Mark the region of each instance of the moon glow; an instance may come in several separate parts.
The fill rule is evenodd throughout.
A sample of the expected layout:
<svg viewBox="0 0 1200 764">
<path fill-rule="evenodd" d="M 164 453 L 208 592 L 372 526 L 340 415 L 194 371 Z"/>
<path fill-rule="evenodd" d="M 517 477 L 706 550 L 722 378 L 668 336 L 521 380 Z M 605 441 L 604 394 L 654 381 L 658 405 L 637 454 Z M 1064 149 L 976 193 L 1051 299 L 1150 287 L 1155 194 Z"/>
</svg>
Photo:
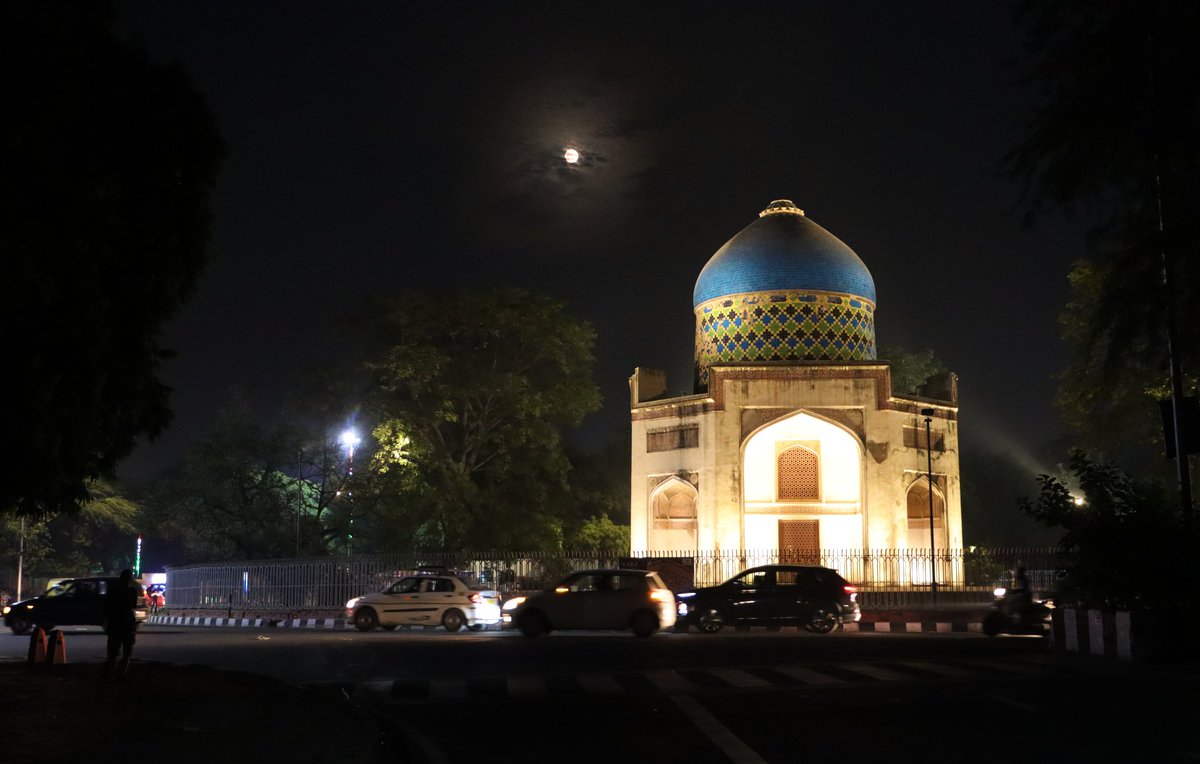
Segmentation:
<svg viewBox="0 0 1200 764">
<path fill-rule="evenodd" d="M 578 163 L 580 156 L 579 152 L 574 148 L 567 148 L 565 151 L 563 156 L 565 161 L 569 164 L 573 164 Z"/>
</svg>

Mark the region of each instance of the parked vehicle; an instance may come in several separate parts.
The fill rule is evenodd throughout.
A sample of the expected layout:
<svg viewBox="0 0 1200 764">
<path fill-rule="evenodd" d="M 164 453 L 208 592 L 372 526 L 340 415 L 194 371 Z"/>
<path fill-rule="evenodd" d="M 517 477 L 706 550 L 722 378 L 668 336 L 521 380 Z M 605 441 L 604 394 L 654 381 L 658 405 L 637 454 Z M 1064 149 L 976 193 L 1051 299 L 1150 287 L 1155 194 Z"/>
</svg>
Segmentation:
<svg viewBox="0 0 1200 764">
<path fill-rule="evenodd" d="M 583 571 L 570 575 L 551 589 L 524 597 L 516 597 L 505 602 L 502 628 L 519 628 L 526 637 L 538 637 L 559 629 L 593 629 L 618 630 L 631 629 L 637 637 L 649 637 L 662 628 L 669 628 L 675 624 L 675 597 L 656 573 L 639 570 L 605 569 Z"/>
<path fill-rule="evenodd" d="M 347 615 L 359 631 L 371 631 L 378 627 L 390 630 L 399 625 L 440 625 L 455 633 L 465 627 L 473 631 L 482 630 L 485 626 L 499 624 L 501 597 L 495 590 L 474 590 L 456 576 L 446 573 L 422 572 L 398 580 L 381 592 L 356 597 L 345 604 Z"/>
<path fill-rule="evenodd" d="M 15 634 L 26 634 L 37 627 L 48 631 L 58 626 L 91 625 L 105 627 L 104 599 L 109 587 L 120 581 L 118 577 L 86 577 L 60 581 L 49 588 L 44 594 L 5 606 L 2 611 L 5 623 Z M 148 620 L 146 607 L 137 607 L 134 612 L 136 621 L 140 624 Z M 139 585 L 138 601 L 144 603 L 144 596 Z"/>
<path fill-rule="evenodd" d="M 705 633 L 716 633 L 727 625 L 797 625 L 816 633 L 828 633 L 841 624 L 859 621 L 862 615 L 855 588 L 836 571 L 825 567 L 792 565 L 766 565 L 746 570 L 720 585 L 679 593 L 677 597 L 678 616 Z"/>
</svg>

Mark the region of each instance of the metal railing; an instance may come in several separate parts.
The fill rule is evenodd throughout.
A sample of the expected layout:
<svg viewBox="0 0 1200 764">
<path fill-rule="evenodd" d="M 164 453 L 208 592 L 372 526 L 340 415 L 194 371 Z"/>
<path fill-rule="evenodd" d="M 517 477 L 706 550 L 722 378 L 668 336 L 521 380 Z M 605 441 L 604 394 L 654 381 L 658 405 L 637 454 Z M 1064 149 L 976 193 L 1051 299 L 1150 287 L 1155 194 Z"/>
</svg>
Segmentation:
<svg viewBox="0 0 1200 764">
<path fill-rule="evenodd" d="M 787 550 L 657 551 L 634 552 L 526 553 L 513 552 L 384 554 L 208 563 L 167 567 L 167 605 L 172 609 L 250 610 L 287 612 L 340 610 L 350 598 L 382 589 L 397 578 L 434 566 L 452 571 L 470 584 L 508 592 L 547 588 L 571 572 L 593 568 L 632 567 L 658 571 L 670 587 L 680 589 L 719 584 L 745 569 L 768 564 L 807 564 L 832 568 L 860 588 L 862 600 L 882 607 L 910 605 L 930 590 L 930 572 L 935 575 L 938 592 L 988 593 L 1017 567 L 1024 565 L 1035 589 L 1049 589 L 1060 567 L 1053 548 L 973 548 L 931 551 L 927 549 L 827 550 L 805 554 Z"/>
</svg>

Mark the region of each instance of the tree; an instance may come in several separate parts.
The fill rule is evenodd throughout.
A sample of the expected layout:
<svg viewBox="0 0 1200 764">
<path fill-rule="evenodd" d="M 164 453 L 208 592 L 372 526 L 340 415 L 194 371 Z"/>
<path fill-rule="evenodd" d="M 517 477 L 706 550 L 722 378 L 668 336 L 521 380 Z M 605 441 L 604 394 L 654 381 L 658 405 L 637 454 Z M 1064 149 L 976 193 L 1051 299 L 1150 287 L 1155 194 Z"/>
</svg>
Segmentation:
<svg viewBox="0 0 1200 764">
<path fill-rule="evenodd" d="M 15 575 L 22 534 L 24 538 L 23 564 L 25 577 L 79 576 L 114 572 L 133 566 L 141 507 L 111 483 L 100 482 L 88 486 L 92 498 L 84 503 L 77 513 L 63 514 L 49 518 L 25 518 L 22 529 L 22 519 L 11 514 L 3 519 L 0 534 L 0 558 L 3 562 L 4 575 L 0 577 L 0 584 L 10 584 L 15 590 Z M 5 581 L 12 574 L 13 580 Z"/>
<path fill-rule="evenodd" d="M 629 525 L 620 525 L 613 523 L 606 514 L 589 517 L 567 541 L 566 548 L 572 550 L 587 551 L 596 550 L 610 552 L 621 552 L 628 555 L 631 537 Z"/>
<path fill-rule="evenodd" d="M 1171 511 L 1161 486 L 1153 481 L 1136 481 L 1111 464 L 1096 463 L 1077 450 L 1070 455 L 1069 466 L 1082 495 L 1075 496 L 1064 481 L 1047 475 L 1039 475 L 1040 493 L 1035 501 L 1022 501 L 1023 510 L 1039 522 L 1065 531 L 1059 544 L 1065 563 L 1065 575 L 1056 594 L 1060 600 L 1092 607 L 1130 607 L 1167 608 L 1174 614 L 1182 603 L 1195 602 L 1200 579 L 1200 569 L 1177 515 Z"/>
<path fill-rule="evenodd" d="M 390 473 L 391 484 L 379 486 L 405 504 L 407 517 L 421 519 L 413 539 L 415 546 L 450 549 L 507 547 L 525 549 L 557 548 L 561 545 L 568 464 L 561 443 L 561 431 L 599 407 L 600 394 L 591 377 L 594 333 L 590 326 L 569 316 L 564 305 L 548 297 L 510 288 L 439 295 L 411 295 L 372 306 L 358 334 L 366 343 L 363 416 L 404 439 L 407 450 L 407 465 Z"/>
<path fill-rule="evenodd" d="M 298 505 L 297 491 L 304 491 L 295 477 L 299 461 L 297 435 L 287 427 L 265 432 L 254 418 L 248 400 L 235 390 L 229 402 L 219 411 L 212 429 L 198 440 L 187 454 L 182 474 L 172 477 L 154 496 L 156 536 L 177 540 L 186 557 L 175 562 L 220 559 L 243 559 L 290 556 L 296 553 L 297 523 L 302 519 L 313 522 L 311 506 Z"/>
<path fill-rule="evenodd" d="M 943 362 L 937 358 L 931 348 L 920 351 L 911 351 L 898 346 L 882 346 L 878 354 L 881 359 L 886 359 L 891 365 L 892 392 L 900 394 L 920 394 L 924 385 L 933 377 L 947 371 Z"/>
<path fill-rule="evenodd" d="M 1123 457 L 1145 448 L 1158 426 L 1158 409 L 1149 390 L 1166 388 L 1175 399 L 1184 394 L 1183 370 L 1200 362 L 1200 324 L 1172 319 L 1200 314 L 1200 268 L 1193 254 L 1200 243 L 1200 226 L 1194 213 L 1200 199 L 1200 87 L 1200 5 L 1162 0 L 1119 0 L 1098 4 L 1081 0 L 1027 0 L 1019 6 L 1034 64 L 1025 81 L 1040 86 L 1044 98 L 1023 141 L 1006 159 L 1010 170 L 1023 184 L 1031 218 L 1053 207 L 1090 216 L 1089 259 L 1076 265 L 1071 274 L 1072 299 L 1064 315 L 1064 329 L 1075 350 L 1058 398 L 1069 420 L 1086 444 L 1118 449 Z M 1186 459 L 1180 465 L 1180 486 L 1186 486 Z M 1124 433 L 1124 441 L 1114 443 L 1113 433 Z"/>
<path fill-rule="evenodd" d="M 139 437 L 156 437 L 170 421 L 169 390 L 159 378 L 160 367 L 168 356 L 160 332 L 191 294 L 209 256 L 210 196 L 225 149 L 213 115 L 180 66 L 151 64 L 142 50 L 116 38 L 111 30 L 113 11 L 107 2 L 41 2 L 26 0 L 5 4 L 0 12 L 0 77 L 7 107 L 0 143 L 0 261 L 5 269 L 0 307 L 0 336 L 5 352 L 10 405 L 8 435 L 0 444 L 0 459 L 7 471 L 0 488 L 0 511 L 33 516 L 78 509 L 96 478 L 110 477 Z"/>
</svg>

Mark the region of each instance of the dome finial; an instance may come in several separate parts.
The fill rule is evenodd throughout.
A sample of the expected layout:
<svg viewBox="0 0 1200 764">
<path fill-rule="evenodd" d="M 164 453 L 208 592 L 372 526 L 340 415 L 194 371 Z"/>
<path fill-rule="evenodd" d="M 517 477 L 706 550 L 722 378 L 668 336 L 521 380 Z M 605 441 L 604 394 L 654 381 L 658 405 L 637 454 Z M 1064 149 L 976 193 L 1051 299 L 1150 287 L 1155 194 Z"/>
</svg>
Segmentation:
<svg viewBox="0 0 1200 764">
<path fill-rule="evenodd" d="M 791 200 L 785 199 L 773 200 L 760 214 L 760 218 L 772 214 L 794 214 L 804 216 L 804 211 L 796 206 Z"/>
</svg>

